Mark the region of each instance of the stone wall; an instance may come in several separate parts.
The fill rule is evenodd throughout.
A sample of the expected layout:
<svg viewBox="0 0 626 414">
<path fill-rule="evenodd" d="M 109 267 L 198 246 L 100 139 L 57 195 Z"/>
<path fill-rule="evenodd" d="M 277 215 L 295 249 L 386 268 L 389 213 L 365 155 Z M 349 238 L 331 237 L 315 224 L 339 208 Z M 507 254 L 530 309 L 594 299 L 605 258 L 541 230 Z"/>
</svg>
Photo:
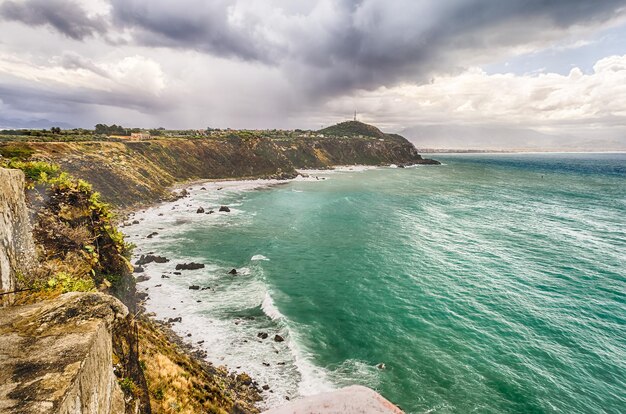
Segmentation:
<svg viewBox="0 0 626 414">
<path fill-rule="evenodd" d="M 127 308 L 112 296 L 100 293 L 74 293 L 66 293 L 55 299 L 22 306 L 10 306 L 0 310 L 0 412 L 10 414 L 116 414 L 125 412 L 124 397 L 113 371 L 111 336 L 112 328 L 129 314 Z"/>
<path fill-rule="evenodd" d="M 25 202 L 24 185 L 24 174 L 20 171 L 0 168 L 0 293 L 16 290 L 16 275 L 21 272 L 25 273 L 34 262 L 35 250 Z M 12 295 L 1 295 L 0 300 L 0 307 L 10 303 Z"/>
</svg>

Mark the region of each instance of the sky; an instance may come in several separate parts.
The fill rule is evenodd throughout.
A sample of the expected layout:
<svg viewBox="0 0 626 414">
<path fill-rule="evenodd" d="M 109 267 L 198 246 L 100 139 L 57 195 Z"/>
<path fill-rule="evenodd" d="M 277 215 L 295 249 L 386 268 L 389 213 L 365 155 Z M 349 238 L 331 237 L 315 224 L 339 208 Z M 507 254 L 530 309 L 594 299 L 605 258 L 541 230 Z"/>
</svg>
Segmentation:
<svg viewBox="0 0 626 414">
<path fill-rule="evenodd" d="M 456 146 L 470 143 L 474 147 L 522 147 L 543 146 L 608 149 L 626 148 L 626 1 L 552 0 L 325 0 L 300 2 L 279 0 L 0 0 L 0 127 L 50 126 L 55 125 L 93 128 L 97 122 L 137 127 L 197 128 L 318 128 L 351 118 L 357 109 L 359 120 L 377 125 L 388 132 L 401 132 L 423 146 L 437 147 Z"/>
</svg>

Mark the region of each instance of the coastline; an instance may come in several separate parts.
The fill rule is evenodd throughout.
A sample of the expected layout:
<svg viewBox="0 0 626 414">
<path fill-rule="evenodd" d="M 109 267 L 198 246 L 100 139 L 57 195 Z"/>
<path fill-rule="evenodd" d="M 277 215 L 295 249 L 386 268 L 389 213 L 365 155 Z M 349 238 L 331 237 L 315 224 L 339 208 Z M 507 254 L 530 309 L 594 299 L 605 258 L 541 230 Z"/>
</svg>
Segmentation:
<svg viewBox="0 0 626 414">
<path fill-rule="evenodd" d="M 167 335 L 172 337 L 187 354 L 209 365 L 218 367 L 232 377 L 244 374 L 252 378 L 251 386 L 257 390 L 263 399 L 257 406 L 260 410 L 275 407 L 301 394 L 298 387 L 288 389 L 273 386 L 271 379 L 277 381 L 281 375 L 280 371 L 288 370 L 292 376 L 297 373 L 296 359 L 306 359 L 301 355 L 294 355 L 295 346 L 290 340 L 291 335 L 283 332 L 289 328 L 280 325 L 282 316 L 273 305 L 271 297 L 266 293 L 259 304 L 259 309 L 268 318 L 272 320 L 266 330 L 272 330 L 272 337 L 282 331 L 286 340 L 284 344 L 272 343 L 271 339 L 262 340 L 257 338 L 258 343 L 252 344 L 252 338 L 238 345 L 249 343 L 254 347 L 262 343 L 272 347 L 272 352 L 281 352 L 287 361 L 276 361 L 268 362 L 263 358 L 258 357 L 251 361 L 257 369 L 246 369 L 245 362 L 217 353 L 210 353 L 210 338 L 216 338 L 216 331 L 202 333 L 200 327 L 207 321 L 194 317 L 182 307 L 194 302 L 183 299 L 196 292 L 184 287 L 174 292 L 171 285 L 164 295 L 158 291 L 164 281 L 160 276 L 176 277 L 173 273 L 174 262 L 181 261 L 180 257 L 172 257 L 170 262 L 163 265 L 150 264 L 143 266 L 145 271 L 133 274 L 137 284 L 137 291 L 140 297 L 146 296 L 140 302 L 144 317 L 149 318 L 154 324 L 166 328 Z M 315 177 L 303 177 L 300 173 L 297 178 L 287 180 L 267 179 L 244 180 L 238 179 L 214 180 L 196 180 L 192 182 L 180 183 L 169 189 L 174 192 L 185 190 L 192 197 L 185 197 L 172 201 L 163 201 L 144 208 L 139 208 L 127 214 L 126 224 L 119 227 L 127 235 L 127 239 L 137 245 L 131 262 L 135 263 L 144 254 L 163 254 L 152 244 L 141 243 L 151 233 L 141 224 L 158 222 L 157 218 L 164 218 L 166 212 L 177 206 L 189 220 L 178 225 L 193 225 L 192 219 L 205 219 L 208 214 L 198 214 L 195 207 L 197 202 L 192 196 L 200 192 L 215 192 L 232 189 L 247 192 L 285 184 L 299 180 L 316 181 Z M 202 270 L 216 271 L 214 264 L 204 263 L 206 268 L 199 271 L 188 271 L 178 276 L 183 278 L 192 285 L 202 279 Z M 328 173 L 332 170 L 307 170 L 306 174 Z M 160 229 L 166 229 L 167 225 L 176 226 L 177 217 L 173 223 L 160 224 Z M 228 218 L 237 216 L 237 208 L 232 208 Z M 259 365 L 264 372 L 275 371 L 266 375 L 259 375 Z M 243 268 L 238 271 L 244 276 L 250 271 Z M 325 391 L 333 389 L 327 385 L 318 389 Z M 149 240 L 153 242 L 158 241 L 159 234 Z M 180 317 L 183 321 L 166 322 Z M 236 324 L 245 324 L 245 317 Z M 226 333 L 221 331 L 218 338 L 222 338 Z M 141 223 L 128 225 L 131 220 Z M 266 259 L 252 257 L 252 261 Z M 216 324 L 217 320 L 210 320 L 209 324 Z M 218 212 L 207 217 L 218 217 Z M 249 316 L 260 319 L 263 315 Z M 233 330 L 223 326 L 225 330 Z"/>
<path fill-rule="evenodd" d="M 187 354 L 212 366 L 219 366 L 231 377 L 245 374 L 252 378 L 252 385 L 263 399 L 257 406 L 260 410 L 274 408 L 294 398 L 308 396 L 337 389 L 327 377 L 327 373 L 310 363 L 306 351 L 300 349 L 296 335 L 285 322 L 283 316 L 274 306 L 271 292 L 267 291 L 260 297 L 248 304 L 248 308 L 260 313 L 246 316 L 234 321 L 234 326 L 227 326 L 222 322 L 209 318 L 209 325 L 221 325 L 216 329 L 200 328 L 206 319 L 196 318 L 184 309 L 194 303 L 193 294 L 201 294 L 209 286 L 203 286 L 203 272 L 218 273 L 223 277 L 228 270 L 215 263 L 202 263 L 207 267 L 198 271 L 184 271 L 175 276 L 172 270 L 178 261 L 202 262 L 200 257 L 168 257 L 169 262 L 164 264 L 151 263 L 144 267 L 144 272 L 133 274 L 137 284 L 137 291 L 140 296 L 147 296 L 140 302 L 145 316 L 157 324 L 167 327 Z M 209 226 L 218 225 L 219 218 L 230 219 L 243 218 L 235 205 L 227 215 L 218 212 L 219 202 L 210 206 L 215 213 L 208 215 L 209 209 L 202 214 L 195 212 L 199 206 L 207 207 L 202 200 L 194 197 L 209 193 L 246 192 L 267 189 L 297 181 L 322 181 L 335 173 L 358 173 L 370 170 L 399 168 L 395 165 L 339 165 L 326 169 L 301 169 L 295 178 L 287 179 L 225 179 L 195 180 L 175 184 L 167 190 L 175 194 L 183 192 L 183 197 L 138 207 L 129 212 L 120 228 L 127 235 L 127 239 L 137 246 L 132 259 L 133 265 L 143 254 L 164 255 L 163 251 L 159 249 L 159 240 L 163 235 L 157 234 L 149 238 L 150 234 L 181 226 L 207 225 L 205 218 L 214 219 Z M 248 318 L 269 319 L 261 331 L 268 331 L 269 339 L 260 339 L 249 333 L 247 339 L 242 339 L 241 333 L 232 331 L 245 325 Z M 228 355 L 229 350 L 215 351 L 216 345 L 210 338 L 227 339 L 238 346 L 247 346 L 247 350 L 238 355 Z M 269 355 L 253 349 L 248 345 L 270 348 L 272 354 L 280 356 L 282 360 L 271 360 Z M 177 289 L 167 283 L 177 276 L 188 284 Z M 240 276 L 247 277 L 250 272 L 249 265 L 237 269 Z M 271 339 L 276 333 L 286 339 L 284 343 L 275 343 Z M 251 280 L 253 287 L 248 296 L 254 296 L 253 291 L 265 289 Z M 269 260 L 260 255 L 249 258 L 251 262 Z M 285 375 L 292 379 L 291 384 L 284 384 Z M 172 217 L 173 211 L 185 217 Z M 417 164 L 405 168 L 415 168 L 421 165 Z M 168 287 L 164 295 L 161 287 Z M 136 220 L 140 224 L 129 224 Z M 197 291 L 191 286 L 199 286 Z"/>
</svg>

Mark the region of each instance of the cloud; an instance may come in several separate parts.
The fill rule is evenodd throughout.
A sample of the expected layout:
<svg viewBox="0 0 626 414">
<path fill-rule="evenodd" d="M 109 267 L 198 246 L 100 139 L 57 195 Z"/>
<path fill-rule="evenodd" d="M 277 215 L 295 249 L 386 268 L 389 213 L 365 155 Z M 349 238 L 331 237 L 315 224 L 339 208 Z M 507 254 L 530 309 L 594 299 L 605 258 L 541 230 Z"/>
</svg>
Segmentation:
<svg viewBox="0 0 626 414">
<path fill-rule="evenodd" d="M 135 41 L 143 45 L 196 50 L 218 56 L 259 62 L 280 67 L 294 84 L 313 97 L 327 97 L 355 89 L 371 89 L 409 79 L 423 81 L 434 73 L 459 71 L 472 64 L 480 64 L 516 50 L 521 52 L 541 44 L 545 46 L 573 30 L 595 26 L 624 14 L 623 0 L 592 2 L 585 0 L 557 1 L 527 0 L 495 3 L 489 0 L 424 1 L 398 0 L 391 3 L 385 0 L 321 0 L 307 7 L 288 6 L 283 1 L 225 0 L 207 2 L 199 0 L 180 0 L 175 3 L 164 0 L 112 0 L 112 14 L 117 22 L 133 32 Z"/>
<path fill-rule="evenodd" d="M 107 21 L 101 16 L 92 16 L 88 15 L 86 10 L 77 3 L 70 0 L 29 0 L 18 2 L 9 0 L 0 4 L 0 16 L 6 20 L 13 21 L 18 21 L 28 25 L 42 26 L 46 25 L 51 27 L 68 37 L 77 40 L 82 40 L 88 37 L 105 33 L 107 29 Z"/>
<path fill-rule="evenodd" d="M 533 128 L 574 128 L 582 122 L 609 128 L 624 121 L 623 84 L 622 56 L 599 61 L 593 71 L 590 63 L 604 54 L 597 31 L 620 24 L 626 19 L 623 0 L 590 1 L 523 0 L 499 3 L 488 0 L 415 1 L 411 0 L 321 0 L 306 2 L 283 0 L 180 0 L 176 2 L 161 0 L 0 0 L 0 18 L 6 21 L 0 28 L 0 93 L 3 115 L 13 119 L 33 112 L 33 116 L 87 126 L 100 122 L 133 125 L 184 127 L 315 127 L 344 119 L 357 107 L 365 121 L 375 122 L 391 130 L 418 123 L 441 124 L 448 121 L 460 124 L 518 125 L 531 123 Z M 555 65 L 531 63 L 516 74 L 489 74 L 488 67 L 518 57 L 528 63 L 527 56 L 539 51 L 557 56 L 570 44 L 559 73 L 549 73 Z M 583 52 L 575 59 L 579 46 L 595 41 L 593 48 L 601 51 L 591 57 Z M 567 73 L 572 62 L 583 69 Z M 543 65 L 546 71 L 523 75 Z M 63 35 L 50 37 L 49 28 Z M 615 31 L 620 39 L 626 31 Z"/>
<path fill-rule="evenodd" d="M 517 75 L 510 73 L 489 75 L 478 67 L 470 68 L 460 74 L 435 76 L 428 84 L 404 84 L 391 87 L 381 87 L 373 91 L 363 90 L 356 94 L 329 101 L 327 111 L 331 113 L 359 102 L 359 111 L 363 120 L 384 119 L 383 126 L 394 131 L 408 126 L 420 124 L 420 128 L 409 128 L 408 134 L 419 130 L 420 135 L 444 136 L 444 132 L 455 136 L 458 148 L 463 136 L 457 136 L 460 130 L 490 131 L 489 136 L 483 134 L 483 141 L 494 138 L 496 131 L 511 131 L 515 129 L 532 129 L 536 139 L 538 132 L 577 137 L 618 136 L 620 148 L 626 148 L 626 55 L 606 57 L 596 62 L 591 73 L 585 74 L 578 68 L 574 68 L 566 75 L 547 73 Z M 508 133 L 513 141 L 519 141 L 520 134 Z M 555 140 L 555 146 L 563 141 Z M 455 130 L 449 126 L 459 126 Z M 438 127 L 429 129 L 423 126 Z"/>
<path fill-rule="evenodd" d="M 255 31 L 257 27 L 237 18 L 234 3 L 227 0 L 214 0 L 209 2 L 201 0 L 185 0 L 178 2 L 163 0 L 111 0 L 114 22 L 130 30 L 133 34 L 136 42 L 148 46 L 190 49 L 227 57 L 236 57 L 246 60 L 265 61 L 267 52 L 263 40 Z"/>
<path fill-rule="evenodd" d="M 77 117 L 82 112 L 89 111 L 83 106 L 110 106 L 143 112 L 158 111 L 162 110 L 174 102 L 173 98 L 163 99 L 166 86 L 165 77 L 159 64 L 142 56 L 128 56 L 116 61 L 95 62 L 70 54 L 54 57 L 44 65 L 34 64 L 15 55 L 0 54 L 0 94 L 5 104 L 17 112 L 27 113 L 46 118 L 51 111 Z"/>
</svg>

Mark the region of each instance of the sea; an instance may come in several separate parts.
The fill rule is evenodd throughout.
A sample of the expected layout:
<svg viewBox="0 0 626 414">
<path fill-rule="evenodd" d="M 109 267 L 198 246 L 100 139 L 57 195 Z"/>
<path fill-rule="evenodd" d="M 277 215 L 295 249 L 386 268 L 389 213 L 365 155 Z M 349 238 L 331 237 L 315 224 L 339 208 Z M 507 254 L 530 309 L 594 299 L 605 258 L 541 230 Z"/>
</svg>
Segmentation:
<svg viewBox="0 0 626 414">
<path fill-rule="evenodd" d="M 153 253 L 167 257 L 170 262 L 143 266 L 149 279 L 138 284 L 139 290 L 148 292 L 147 310 L 160 319 L 183 318 L 172 326 L 185 340 L 206 352 L 209 362 L 251 375 L 260 385 L 268 385 L 261 408 L 277 406 L 289 400 L 358 383 L 372 388 L 409 413 L 626 413 L 626 153 L 433 154 L 443 165 L 402 168 L 349 166 L 333 170 L 303 171 L 303 176 L 291 181 L 231 181 L 193 184 L 189 197 L 137 212 L 133 218 L 140 223 L 123 229 L 136 246 L 135 255 Z M 175 271 L 175 264 L 193 262 L 205 264 L 203 269 Z M 219 206 L 227 206 L 231 212 L 218 212 Z"/>
</svg>

